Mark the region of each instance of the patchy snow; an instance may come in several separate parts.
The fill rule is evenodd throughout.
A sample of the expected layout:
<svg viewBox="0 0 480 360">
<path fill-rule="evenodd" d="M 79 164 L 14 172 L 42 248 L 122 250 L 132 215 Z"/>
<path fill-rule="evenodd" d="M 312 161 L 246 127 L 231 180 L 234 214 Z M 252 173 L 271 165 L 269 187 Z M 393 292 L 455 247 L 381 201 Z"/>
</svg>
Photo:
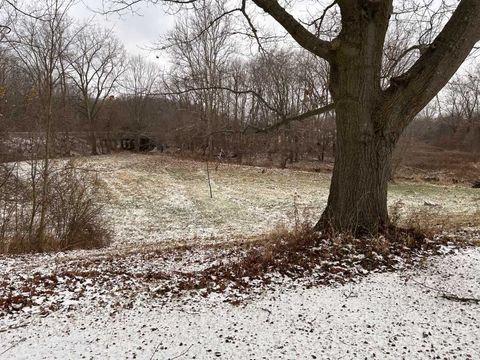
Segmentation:
<svg viewBox="0 0 480 360">
<path fill-rule="evenodd" d="M 237 306 L 224 303 L 222 295 L 211 296 L 205 299 L 185 298 L 165 303 L 161 300 L 145 302 L 129 310 L 123 309 L 112 313 L 110 309 L 88 308 L 53 313 L 45 318 L 34 315 L 26 321 L 28 325 L 0 333 L 0 352 L 7 350 L 2 359 L 172 359 L 176 357 L 188 359 L 251 359 L 359 359 L 418 359 L 447 358 L 480 359 L 480 304 L 455 302 L 441 297 L 439 290 L 460 296 L 480 298 L 480 252 L 477 247 L 453 255 L 432 258 L 424 269 L 372 275 L 355 284 L 333 287 L 315 287 L 308 289 L 280 286 L 256 299 Z"/>
<path fill-rule="evenodd" d="M 320 173 L 301 171 L 273 169 L 227 164 L 220 164 L 217 171 L 210 170 L 214 198 L 210 198 L 205 163 L 187 160 L 179 160 L 166 155 L 151 155 L 119 154 L 86 158 L 85 166 L 98 170 L 99 178 L 106 186 L 105 205 L 108 217 L 115 230 L 114 247 L 144 244 L 156 244 L 171 240 L 190 240 L 196 243 L 202 240 L 223 241 L 262 234 L 271 230 L 280 224 L 291 226 L 297 211 L 299 219 L 316 219 L 327 203 L 330 175 Z M 399 183 L 390 186 L 389 205 L 402 204 L 403 213 L 421 209 L 436 213 L 470 214 L 480 210 L 480 195 L 478 190 L 459 186 L 443 186 L 409 183 Z M 425 206 L 426 202 L 436 206 Z"/>
<path fill-rule="evenodd" d="M 299 221 L 306 219 L 315 221 L 327 203 L 330 179 L 328 174 L 286 169 L 282 170 L 220 163 L 217 170 L 209 170 L 214 197 L 210 199 L 205 162 L 182 160 L 164 154 L 146 155 L 123 153 L 120 154 L 80 158 L 80 167 L 95 171 L 105 190 L 102 199 L 108 220 L 115 232 L 112 247 L 119 248 L 150 244 L 156 244 L 181 240 L 195 243 L 216 241 L 220 242 L 264 234 L 279 225 L 292 226 L 296 214 Z M 389 186 L 389 206 L 400 205 L 400 213 L 404 215 L 414 211 L 423 210 L 436 214 L 453 214 L 468 215 L 480 211 L 480 191 L 462 186 L 445 186 L 417 183 L 400 183 Z M 28 176 L 28 163 L 19 163 L 19 175 Z M 60 165 L 66 161 L 61 159 L 53 161 Z"/>
<path fill-rule="evenodd" d="M 112 156 L 103 156 L 85 160 L 90 167 L 99 170 L 100 179 L 106 184 L 106 194 L 105 205 L 108 216 L 115 229 L 115 246 L 164 242 L 170 240 L 226 240 L 261 234 L 272 229 L 280 223 L 289 223 L 295 200 L 300 209 L 310 209 L 317 213 L 325 204 L 328 191 L 329 178 L 325 175 L 260 168 L 225 164 L 220 164 L 217 171 L 211 170 L 213 198 L 210 198 L 205 164 L 201 162 L 175 159 L 165 155 L 142 155 L 123 154 Z"/>
</svg>

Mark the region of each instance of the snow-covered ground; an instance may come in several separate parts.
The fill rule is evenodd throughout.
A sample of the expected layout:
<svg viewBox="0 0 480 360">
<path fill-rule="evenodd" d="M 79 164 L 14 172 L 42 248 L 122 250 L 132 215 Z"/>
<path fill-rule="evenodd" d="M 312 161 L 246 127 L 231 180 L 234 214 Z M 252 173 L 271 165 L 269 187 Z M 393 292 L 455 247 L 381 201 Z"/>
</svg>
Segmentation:
<svg viewBox="0 0 480 360">
<path fill-rule="evenodd" d="M 455 302 L 441 297 L 441 291 L 463 297 L 480 297 L 480 253 L 478 249 L 471 249 L 454 255 L 432 258 L 425 268 L 401 272 L 372 275 L 355 284 L 341 286 L 304 289 L 294 287 L 286 288 L 282 286 L 240 306 L 223 303 L 221 295 L 199 300 L 182 299 L 168 303 L 149 301 L 130 310 L 126 309 L 113 313 L 103 308 L 54 313 L 45 318 L 33 317 L 27 326 L 0 333 L 0 358 L 7 359 L 211 359 L 381 359 L 480 359 L 480 304 Z"/>
<path fill-rule="evenodd" d="M 224 258 L 224 253 L 235 256 L 227 246 L 217 248 L 208 244 L 245 239 L 270 231 L 279 224 L 290 225 L 294 217 L 315 219 L 327 203 L 329 175 L 317 173 L 220 164 L 217 171 L 210 163 L 213 197 L 209 197 L 205 163 L 175 159 L 167 156 L 122 154 L 87 158 L 82 165 L 96 170 L 105 190 L 102 197 L 109 222 L 115 231 L 114 241 L 108 249 L 53 254 L 0 257 L 0 305 L 3 298 L 10 302 L 0 307 L 0 359 L 210 359 L 214 358 L 237 359 L 424 359 L 439 358 L 480 359 L 480 304 L 457 302 L 440 297 L 444 294 L 480 299 L 480 248 L 471 248 L 458 251 L 453 255 L 430 257 L 425 264 L 392 273 L 372 274 L 342 286 L 303 288 L 303 282 L 285 279 L 235 305 L 226 302 L 225 294 L 210 294 L 207 298 L 187 292 L 179 297 L 156 294 L 156 285 L 171 282 L 171 274 L 182 271 L 197 270 Z M 475 188 L 405 183 L 390 186 L 389 205 L 400 203 L 402 212 L 422 210 L 445 215 L 468 217 L 480 210 L 480 192 Z M 171 250 L 184 245 L 181 251 Z"/>
</svg>

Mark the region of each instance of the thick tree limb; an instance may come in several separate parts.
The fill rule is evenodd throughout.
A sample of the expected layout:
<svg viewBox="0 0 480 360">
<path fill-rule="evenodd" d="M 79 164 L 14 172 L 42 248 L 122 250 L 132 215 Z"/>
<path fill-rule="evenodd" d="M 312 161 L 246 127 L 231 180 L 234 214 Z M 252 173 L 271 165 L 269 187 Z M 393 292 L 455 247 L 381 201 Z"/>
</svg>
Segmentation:
<svg viewBox="0 0 480 360">
<path fill-rule="evenodd" d="M 285 117 L 281 120 L 273 125 L 262 128 L 252 127 L 254 126 L 248 126 L 247 129 L 250 128 L 254 129 L 258 133 L 265 133 L 279 128 L 289 123 L 297 121 L 301 121 L 313 116 L 322 114 L 331 111 L 335 109 L 335 104 L 329 104 L 322 107 L 308 111 L 304 113 L 290 117 Z"/>
<path fill-rule="evenodd" d="M 323 58 L 328 61 L 332 61 L 332 49 L 331 42 L 320 39 L 308 30 L 290 14 L 275 0 L 251 0 L 257 5 L 270 15 L 288 32 L 299 45 L 316 55 Z"/>
<path fill-rule="evenodd" d="M 275 130 L 283 126 L 292 122 L 301 121 L 313 116 L 318 115 L 334 110 L 334 104 L 328 104 L 328 105 L 315 109 L 306 112 L 295 116 L 282 118 L 282 120 L 270 126 L 262 128 L 256 127 L 251 125 L 247 125 L 243 130 L 224 129 L 213 131 L 205 135 L 204 138 L 208 138 L 215 135 L 220 134 L 231 134 L 245 133 L 249 130 L 252 130 L 256 133 L 267 133 L 271 131 Z"/>
<path fill-rule="evenodd" d="M 454 13 L 441 32 L 428 48 L 422 54 L 416 63 L 404 74 L 391 80 L 391 86 L 385 91 L 386 99 L 386 106 L 384 111 L 396 113 L 400 126 L 405 126 L 415 114 L 425 107 L 446 84 L 462 64 L 480 39 L 480 0 L 461 0 Z"/>
<path fill-rule="evenodd" d="M 247 125 L 244 129 L 239 131 L 232 129 L 224 129 L 213 131 L 209 133 L 204 136 L 206 138 L 219 134 L 230 134 L 245 133 L 249 130 L 252 130 L 256 133 L 267 133 L 277 129 L 292 122 L 304 120 L 313 116 L 318 115 L 334 110 L 335 107 L 334 104 L 328 104 L 328 105 L 315 109 L 306 112 L 301 114 L 290 117 L 285 117 L 278 122 L 272 125 L 262 128 L 256 127 L 251 125 Z M 177 131 L 180 129 L 176 129 Z"/>
</svg>

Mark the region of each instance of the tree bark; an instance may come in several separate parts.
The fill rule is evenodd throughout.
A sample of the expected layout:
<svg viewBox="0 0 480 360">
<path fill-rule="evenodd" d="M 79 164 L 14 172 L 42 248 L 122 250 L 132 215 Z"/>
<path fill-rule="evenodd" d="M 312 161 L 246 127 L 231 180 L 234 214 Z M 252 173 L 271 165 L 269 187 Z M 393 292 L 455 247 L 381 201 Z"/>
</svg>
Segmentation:
<svg viewBox="0 0 480 360">
<path fill-rule="evenodd" d="M 332 229 L 343 232 L 350 232 L 356 235 L 368 235 L 380 232 L 389 225 L 387 201 L 388 178 L 392 154 L 395 143 L 394 139 L 388 139 L 379 134 L 364 135 L 362 139 L 358 139 L 355 127 L 343 130 L 337 138 L 337 150 L 327 206 L 316 226 L 316 230 L 327 230 Z"/>
<path fill-rule="evenodd" d="M 327 206 L 316 226 L 317 229 L 331 229 L 342 232 L 351 232 L 355 234 L 374 234 L 388 226 L 387 192 L 389 171 L 393 150 L 397 137 L 395 129 L 390 125 L 396 121 L 381 111 L 382 93 L 380 76 L 382 63 L 383 45 L 388 25 L 388 15 L 391 11 L 391 5 L 388 1 L 381 5 L 370 3 L 371 8 L 359 4 L 342 7 L 342 31 L 336 42 L 330 73 L 330 91 L 335 104 L 336 116 L 336 145 L 335 162 Z"/>
</svg>

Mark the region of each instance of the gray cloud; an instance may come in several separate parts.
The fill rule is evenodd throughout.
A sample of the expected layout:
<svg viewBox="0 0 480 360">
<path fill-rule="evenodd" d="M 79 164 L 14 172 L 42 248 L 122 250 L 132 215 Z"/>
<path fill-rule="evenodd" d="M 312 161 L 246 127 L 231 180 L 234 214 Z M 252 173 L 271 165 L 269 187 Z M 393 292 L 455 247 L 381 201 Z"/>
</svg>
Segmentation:
<svg viewBox="0 0 480 360">
<path fill-rule="evenodd" d="M 167 14 L 163 11 L 161 6 L 156 6 L 147 3 L 143 4 L 136 8 L 136 13 L 129 12 L 125 12 L 121 15 L 113 13 L 114 14 L 104 15 L 98 13 L 101 9 L 101 1 L 89 0 L 84 0 L 74 5 L 70 10 L 70 15 L 75 19 L 82 21 L 93 19 L 93 21 L 105 27 L 113 30 L 121 40 L 130 54 L 142 54 L 156 60 L 156 55 L 147 49 L 174 26 L 174 15 Z"/>
</svg>

